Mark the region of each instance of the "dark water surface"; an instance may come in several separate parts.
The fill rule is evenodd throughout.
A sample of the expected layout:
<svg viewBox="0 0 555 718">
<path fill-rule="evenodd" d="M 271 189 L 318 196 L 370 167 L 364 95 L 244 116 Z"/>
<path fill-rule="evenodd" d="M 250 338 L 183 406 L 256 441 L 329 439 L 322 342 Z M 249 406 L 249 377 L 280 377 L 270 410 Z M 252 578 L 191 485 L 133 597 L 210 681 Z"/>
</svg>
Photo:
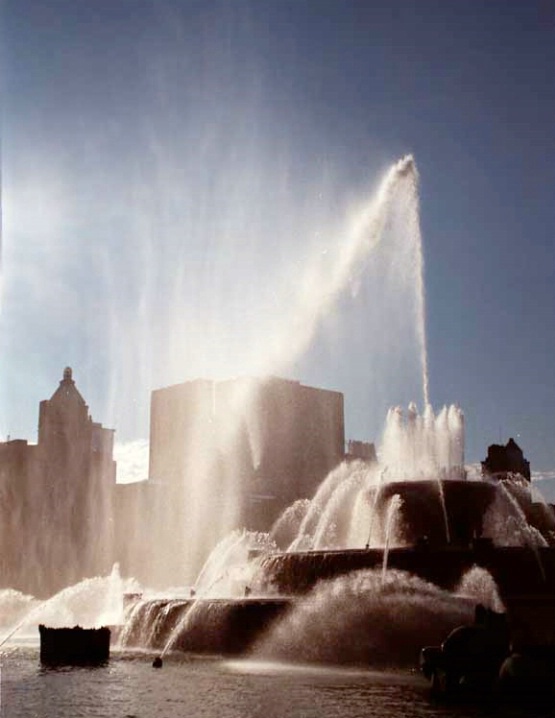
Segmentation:
<svg viewBox="0 0 555 718">
<path fill-rule="evenodd" d="M 207 718 L 323 718 L 334 716 L 345 718 L 382 718 L 462 716 L 555 716 L 551 707 L 532 710 L 507 706 L 494 709 L 477 706 L 446 706 L 431 702 L 426 682 L 416 673 L 404 672 L 380 673 L 364 670 L 315 667 L 199 658 L 167 657 L 161 670 L 152 669 L 152 654 L 114 654 L 108 666 L 94 669 L 81 668 L 45 669 L 39 665 L 37 647 L 19 647 L 6 650 L 2 656 L 1 699 L 1 718 L 74 718 L 94 716 L 113 716 L 117 718 L 172 718 L 176 716 Z"/>
</svg>

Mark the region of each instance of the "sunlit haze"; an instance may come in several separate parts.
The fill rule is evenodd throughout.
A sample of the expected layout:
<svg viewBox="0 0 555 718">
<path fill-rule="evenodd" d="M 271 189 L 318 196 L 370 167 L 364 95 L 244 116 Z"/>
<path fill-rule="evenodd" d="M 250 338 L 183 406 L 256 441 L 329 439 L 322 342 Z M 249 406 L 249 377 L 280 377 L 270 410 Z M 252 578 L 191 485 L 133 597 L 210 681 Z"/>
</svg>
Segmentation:
<svg viewBox="0 0 555 718">
<path fill-rule="evenodd" d="M 435 408 L 456 403 L 464 411 L 467 462 L 483 460 L 488 444 L 514 437 L 537 472 L 555 468 L 555 217 L 553 199 L 555 25 L 552 3 L 320 2 L 185 2 L 125 0 L 93 2 L 5 0 L 2 5 L 2 195 L 0 436 L 35 440 L 39 401 L 51 396 L 67 365 L 95 420 L 115 429 L 121 481 L 146 478 L 151 390 L 191 379 L 273 374 L 344 393 L 347 437 L 378 442 L 389 406 L 414 402 L 423 410 L 426 395 Z"/>
</svg>

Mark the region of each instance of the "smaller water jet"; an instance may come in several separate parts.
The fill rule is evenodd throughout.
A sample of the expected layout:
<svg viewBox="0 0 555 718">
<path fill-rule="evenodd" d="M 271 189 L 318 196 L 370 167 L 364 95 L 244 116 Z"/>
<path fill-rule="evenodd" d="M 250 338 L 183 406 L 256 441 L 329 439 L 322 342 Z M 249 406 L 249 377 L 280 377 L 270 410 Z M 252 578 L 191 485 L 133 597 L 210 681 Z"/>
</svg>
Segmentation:
<svg viewBox="0 0 555 718">
<path fill-rule="evenodd" d="M 491 574 L 483 568 L 475 565 L 464 574 L 455 589 L 457 595 L 470 597 L 479 604 L 496 612 L 501 613 L 506 610 L 499 594 L 499 590 Z"/>
<path fill-rule="evenodd" d="M 17 608 L 6 621 L 6 632 L 0 641 L 0 648 L 20 634 L 36 636 L 36 628 L 39 623 L 46 624 L 52 628 L 64 628 L 78 625 L 84 628 L 94 629 L 104 626 L 119 626 L 124 622 L 123 601 L 124 592 L 136 589 L 136 581 L 122 579 L 119 570 L 119 566 L 115 564 L 109 576 L 89 578 L 60 591 L 49 599 L 40 600 L 11 591 L 0 592 L 0 612 L 3 617 L 7 615 L 2 609 L 6 606 L 17 604 Z"/>
<path fill-rule="evenodd" d="M 391 499 L 393 492 L 410 495 L 412 500 L 419 494 L 426 498 L 421 502 L 422 518 L 417 527 L 410 528 L 404 542 L 410 544 L 416 537 L 427 534 L 431 540 L 448 543 L 467 541 L 480 532 L 479 527 L 472 523 L 470 515 L 459 517 L 454 509 L 454 501 L 450 498 L 448 512 L 446 493 L 453 494 L 457 483 L 463 482 L 466 488 L 457 490 L 460 495 L 472 492 L 476 497 L 481 490 L 485 495 L 488 490 L 474 486 L 468 489 L 464 466 L 464 419 L 461 411 L 457 406 L 444 407 L 436 416 L 429 405 L 419 414 L 415 404 L 410 404 L 406 415 L 399 406 L 388 411 L 377 463 L 348 462 L 329 474 L 306 509 L 297 534 L 289 546 L 288 551 L 335 549 L 353 549 L 365 546 L 369 548 L 383 546 L 386 538 L 385 507 Z M 416 521 L 417 515 L 412 511 L 411 518 Z M 436 491 L 436 500 L 429 494 Z M 436 515 L 438 507 L 440 512 L 439 522 Z"/>
<path fill-rule="evenodd" d="M 394 522 L 398 515 L 403 503 L 401 497 L 396 493 L 391 499 L 387 510 L 386 521 L 386 534 L 385 545 L 383 554 L 382 577 L 382 583 L 386 581 L 388 558 L 391 536 L 394 528 Z"/>
</svg>

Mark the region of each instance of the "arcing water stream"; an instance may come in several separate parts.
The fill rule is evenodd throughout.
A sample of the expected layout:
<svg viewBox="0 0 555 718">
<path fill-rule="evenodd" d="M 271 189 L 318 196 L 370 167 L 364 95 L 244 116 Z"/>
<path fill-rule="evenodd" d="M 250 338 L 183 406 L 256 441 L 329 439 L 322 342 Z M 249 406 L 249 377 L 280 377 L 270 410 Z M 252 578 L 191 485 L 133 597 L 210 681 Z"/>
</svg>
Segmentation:
<svg viewBox="0 0 555 718">
<path fill-rule="evenodd" d="M 396 346 L 385 353 L 408 356 L 411 396 L 421 393 L 424 407 L 430 403 L 426 344 L 422 241 L 418 213 L 418 175 L 413 157 L 409 155 L 390 166 L 374 193 L 356 208 L 325 242 L 294 267 L 288 292 L 276 313 L 268 315 L 260 340 L 245 348 L 247 371 L 254 376 L 286 376 L 292 373 L 351 291 L 368 275 L 373 297 L 371 309 L 376 315 L 375 331 L 388 336 Z M 256 382 L 237 382 L 232 399 L 219 409 L 213 392 L 212 406 L 208 407 L 204 396 L 190 395 L 191 414 L 199 417 L 199 422 L 192 421 L 183 440 L 187 457 L 179 477 L 172 479 L 174 493 L 170 501 L 164 499 L 164 492 L 156 492 L 148 507 L 149 537 L 137 536 L 129 550 L 130 562 L 142 579 L 156 585 L 171 585 L 177 572 L 189 583 L 193 583 L 211 549 L 234 529 L 240 527 L 242 502 L 248 489 L 245 485 L 246 467 L 256 470 L 269 437 L 263 434 L 256 410 Z M 399 352 L 398 340 L 386 325 L 389 310 L 403 318 L 400 327 L 395 325 L 410 351 Z M 124 533 L 140 533 L 135 529 L 141 522 L 129 508 L 129 527 Z M 218 470 L 222 455 L 226 457 L 225 480 L 221 480 Z M 175 550 L 159 554 L 158 545 L 174 546 Z M 323 526 L 318 542 L 327 542 Z M 400 383 L 403 372 L 399 370 L 394 379 Z M 380 347 L 387 342 L 384 335 Z"/>
</svg>

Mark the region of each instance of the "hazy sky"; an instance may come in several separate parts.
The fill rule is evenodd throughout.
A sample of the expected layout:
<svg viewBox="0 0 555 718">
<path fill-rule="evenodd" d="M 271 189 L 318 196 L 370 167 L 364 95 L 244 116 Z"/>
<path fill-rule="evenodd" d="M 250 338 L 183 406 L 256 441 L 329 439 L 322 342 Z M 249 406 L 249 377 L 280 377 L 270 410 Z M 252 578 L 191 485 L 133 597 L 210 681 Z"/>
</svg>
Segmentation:
<svg viewBox="0 0 555 718">
<path fill-rule="evenodd" d="M 468 462 L 484 458 L 487 444 L 516 437 L 535 469 L 555 468 L 555 1 L 500 1 L 230 0 L 220 2 L 176 0 L 2 0 L 2 298 L 0 322 L 0 434 L 35 440 L 39 400 L 50 397 L 69 364 L 95 419 L 115 428 L 120 441 L 147 438 L 150 389 L 199 376 L 220 377 L 257 371 L 278 327 L 292 320 L 295 294 L 316 261 L 334 262 L 351 216 L 370 197 L 387 166 L 412 152 L 420 172 L 420 210 L 424 255 L 431 401 L 436 408 L 456 401 L 466 413 Z M 412 322 L 411 294 L 402 284 L 407 274 L 402 232 L 375 265 L 368 265 L 325 319 L 307 352 L 280 369 L 285 376 L 344 392 L 349 437 L 378 440 L 387 405 L 422 399 Z"/>
</svg>

